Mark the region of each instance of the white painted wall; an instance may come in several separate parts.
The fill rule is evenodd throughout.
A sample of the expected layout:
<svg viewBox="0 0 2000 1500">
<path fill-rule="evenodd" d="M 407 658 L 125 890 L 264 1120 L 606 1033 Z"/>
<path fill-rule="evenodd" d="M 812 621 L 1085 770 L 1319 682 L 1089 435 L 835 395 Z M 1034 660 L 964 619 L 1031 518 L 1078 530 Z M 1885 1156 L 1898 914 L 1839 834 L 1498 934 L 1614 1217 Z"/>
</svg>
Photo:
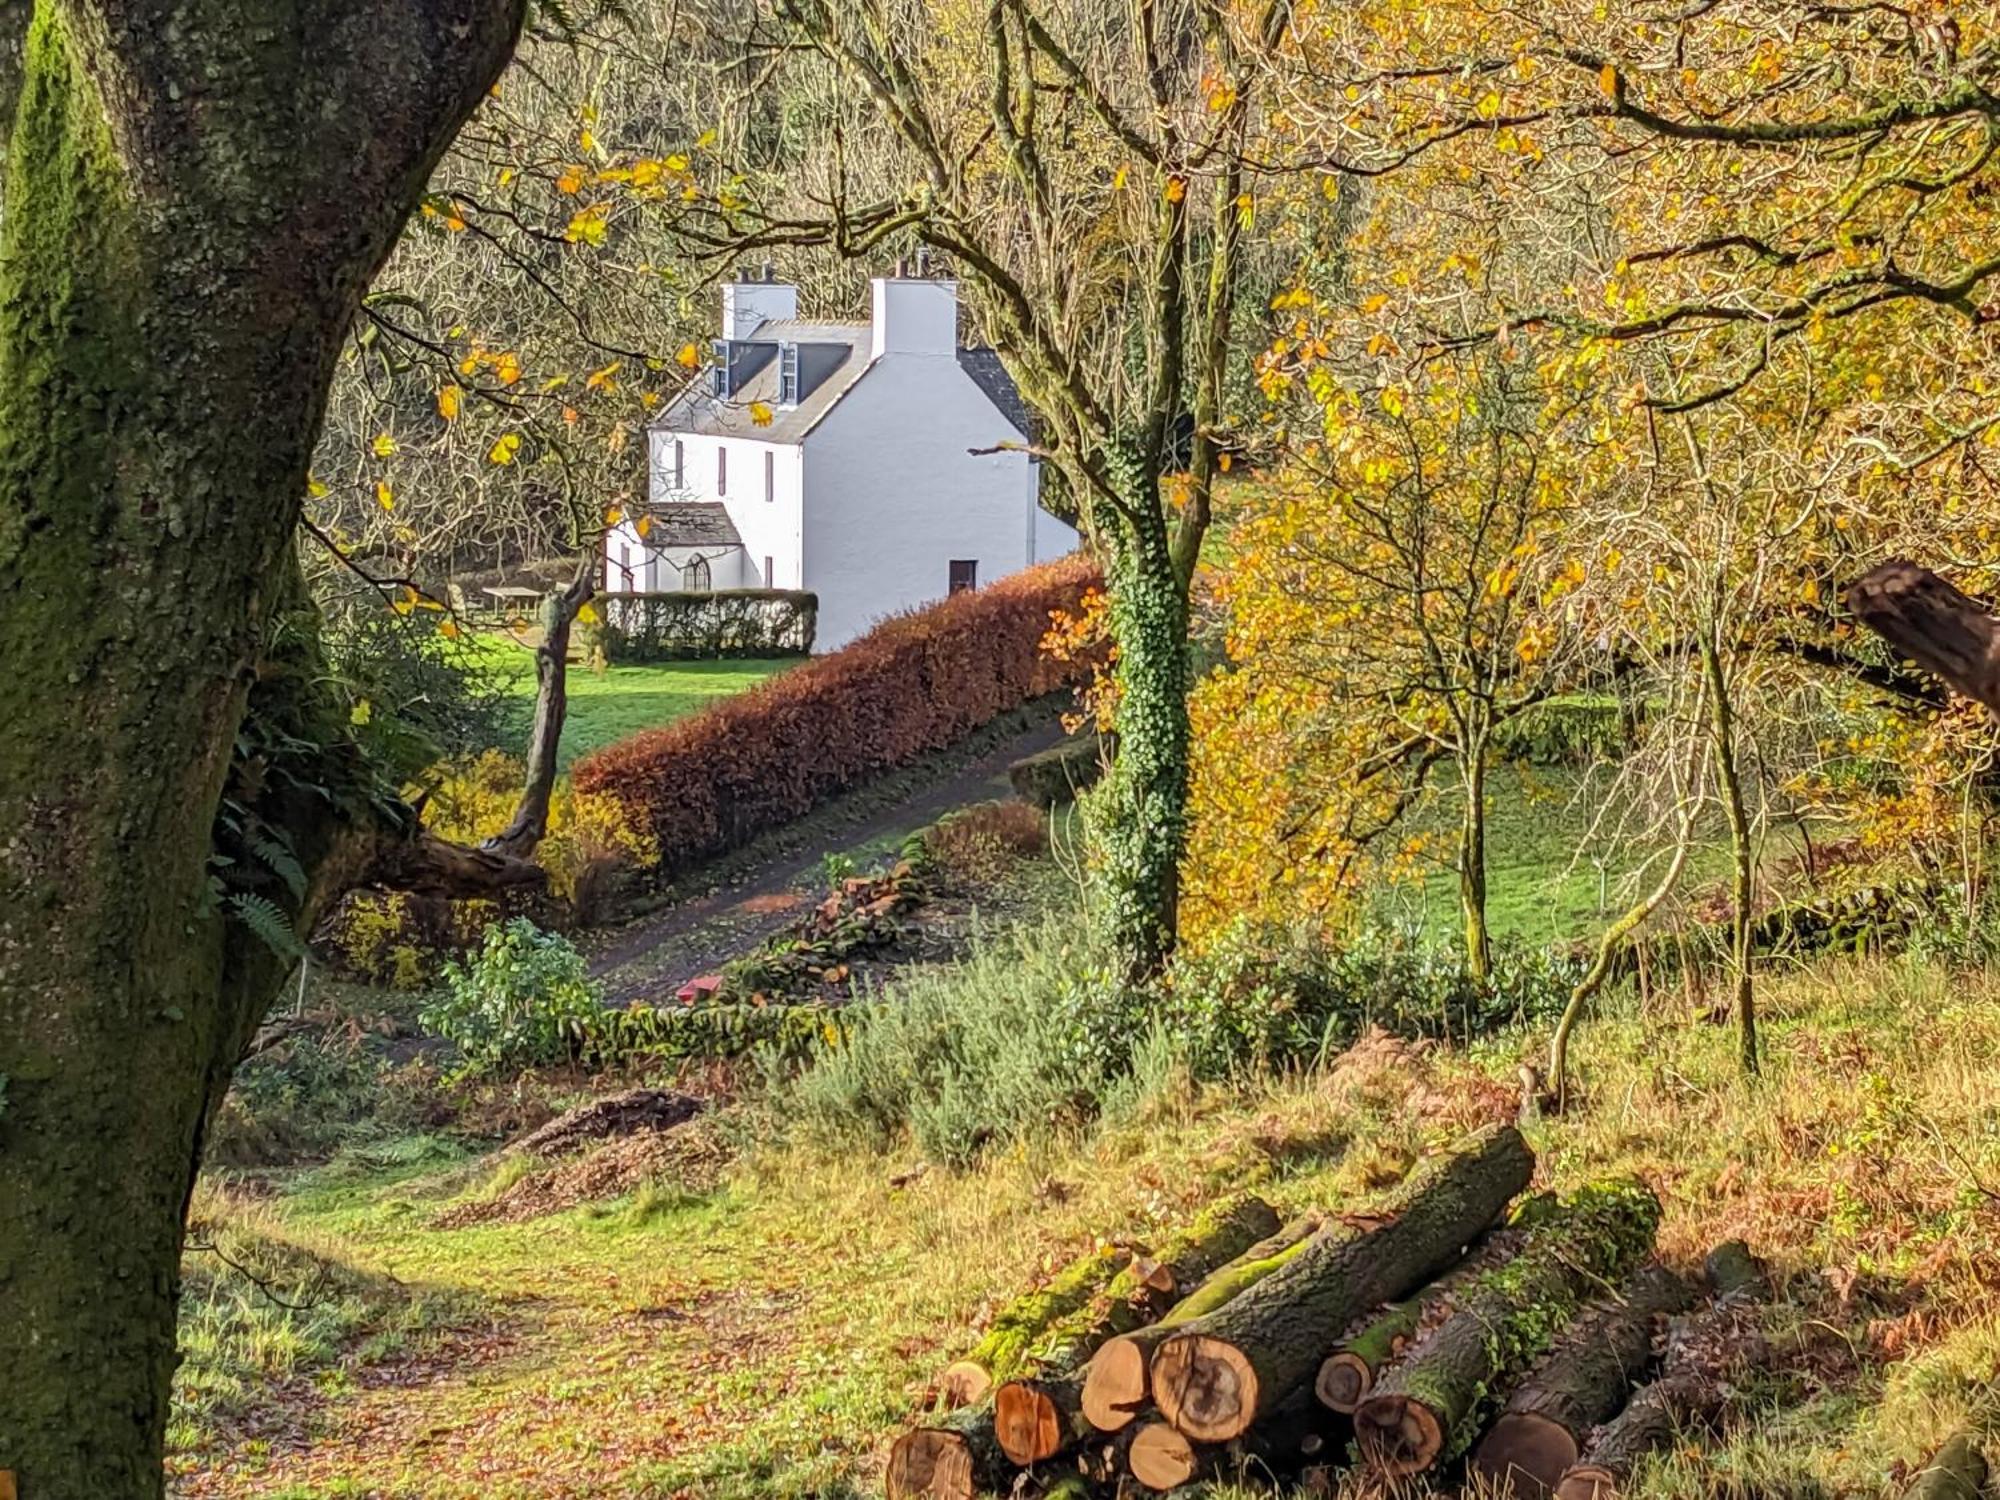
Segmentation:
<svg viewBox="0 0 2000 1500">
<path fill-rule="evenodd" d="M 957 346 L 958 285 L 951 279 L 875 278 L 871 282 L 871 359 L 890 353 L 905 353 L 954 356 Z"/>
<path fill-rule="evenodd" d="M 761 587 L 764 583 L 764 559 L 771 558 L 777 588 L 801 588 L 801 530 L 802 454 L 799 446 L 653 431 L 650 436 L 649 490 L 655 505 L 678 501 L 718 501 L 725 506 L 745 546 L 740 572 L 726 580 L 718 568 L 713 587 Z M 673 466 L 675 441 L 681 444 L 682 469 L 677 481 Z M 766 454 L 771 459 L 767 494 Z M 719 474 L 727 480 L 719 491 Z"/>
<path fill-rule="evenodd" d="M 1064 527 L 1033 504 L 1039 475 L 1023 452 L 973 456 L 968 450 L 1019 440 L 1019 435 L 959 365 L 952 346 L 934 354 L 892 353 L 882 356 L 805 440 L 804 586 L 820 594 L 816 650 L 836 650 L 885 616 L 946 596 L 953 559 L 976 560 L 982 586 L 1075 544 L 1060 545 Z"/>
</svg>

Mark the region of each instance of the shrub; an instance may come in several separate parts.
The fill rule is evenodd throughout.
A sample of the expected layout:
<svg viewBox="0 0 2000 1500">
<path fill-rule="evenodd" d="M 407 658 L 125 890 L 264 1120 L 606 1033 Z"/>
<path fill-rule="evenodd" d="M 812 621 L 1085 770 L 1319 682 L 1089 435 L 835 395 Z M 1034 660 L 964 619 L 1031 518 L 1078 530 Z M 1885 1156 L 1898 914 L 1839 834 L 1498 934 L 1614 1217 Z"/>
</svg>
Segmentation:
<svg viewBox="0 0 2000 1500">
<path fill-rule="evenodd" d="M 1467 1039 L 1516 1023 L 1549 1019 L 1559 1014 L 1590 959 L 1584 951 L 1536 947 L 1505 941 L 1496 944 L 1491 985 L 1483 990 L 1466 972 L 1459 952 L 1424 940 L 1417 928 L 1369 923 L 1338 947 L 1316 939 L 1290 941 L 1239 935 L 1196 960 L 1182 961 L 1173 973 L 1172 1023 L 1197 1074 L 1214 1077 L 1247 1065 L 1284 1065 L 1314 1061 L 1344 1048 L 1372 1025 L 1399 1035 Z"/>
<path fill-rule="evenodd" d="M 1009 780 L 1017 796 L 1046 810 L 1067 804 L 1101 779 L 1109 750 L 1095 734 L 1069 739 L 1051 748 L 1013 762 L 1009 768 Z"/>
<path fill-rule="evenodd" d="M 612 592 L 599 596 L 604 615 L 604 650 L 610 661 L 633 663 L 696 659 L 777 657 L 810 653 L 816 629 L 817 596 L 811 592 L 767 589 L 736 589 L 694 592 Z"/>
<path fill-rule="evenodd" d="M 1039 648 L 1053 612 L 1074 607 L 1097 578 L 1095 565 L 1078 556 L 1041 566 L 884 622 L 860 640 L 669 725 L 601 749 L 577 763 L 572 777 L 579 794 L 610 797 L 663 854 L 663 873 L 678 873 L 796 819 L 824 800 L 927 753 L 946 748 L 994 717 L 1087 676 L 1089 662 L 1049 659 Z"/>
<path fill-rule="evenodd" d="M 1521 763 L 1548 768 L 1578 768 L 1600 763 L 1616 763 L 1624 758 L 1628 751 L 1626 726 L 1617 699 L 1606 697 L 1557 698 L 1534 706 L 1495 728 L 1494 745 L 1501 755 Z"/>
<path fill-rule="evenodd" d="M 955 1166 L 968 1165 L 986 1147 L 1090 1120 L 1124 1070 L 1143 1026 L 1144 1002 L 1126 1006 L 1112 999 L 1093 953 L 1077 946 L 1079 925 L 1052 917 L 1038 926 L 976 939 L 969 956 L 949 966 L 912 972 L 889 987 L 875 1004 L 851 1009 L 845 1043 L 828 1048 L 808 1070 L 786 1078 L 776 1065 L 771 1117 L 826 1142 L 856 1141 L 883 1148 L 909 1134 L 928 1159 Z"/>
<path fill-rule="evenodd" d="M 444 966 L 445 992 L 422 1012 L 422 1025 L 457 1047 L 461 1060 L 459 1076 L 475 1076 L 509 1069 L 552 1065 L 578 1058 L 603 1007 L 600 993 L 588 975 L 584 959 L 564 937 L 539 930 L 527 919 L 517 918 L 489 929 L 478 953 L 467 963 L 449 962 Z"/>
</svg>

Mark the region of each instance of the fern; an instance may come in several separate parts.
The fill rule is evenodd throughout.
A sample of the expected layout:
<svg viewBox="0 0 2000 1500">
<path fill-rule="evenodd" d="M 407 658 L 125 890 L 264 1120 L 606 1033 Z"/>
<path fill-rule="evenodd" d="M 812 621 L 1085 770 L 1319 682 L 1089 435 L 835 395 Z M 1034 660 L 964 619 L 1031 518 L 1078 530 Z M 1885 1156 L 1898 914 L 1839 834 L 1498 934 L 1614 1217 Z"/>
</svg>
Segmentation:
<svg viewBox="0 0 2000 1500">
<path fill-rule="evenodd" d="M 269 870 L 280 878 L 295 901 L 304 901 L 308 883 L 307 875 L 290 848 L 281 836 L 273 836 L 254 830 L 247 835 L 247 846 Z"/>
<path fill-rule="evenodd" d="M 239 892 L 229 896 L 228 905 L 233 916 L 278 957 L 293 959 L 305 957 L 305 948 L 282 909 L 265 897 Z"/>
</svg>

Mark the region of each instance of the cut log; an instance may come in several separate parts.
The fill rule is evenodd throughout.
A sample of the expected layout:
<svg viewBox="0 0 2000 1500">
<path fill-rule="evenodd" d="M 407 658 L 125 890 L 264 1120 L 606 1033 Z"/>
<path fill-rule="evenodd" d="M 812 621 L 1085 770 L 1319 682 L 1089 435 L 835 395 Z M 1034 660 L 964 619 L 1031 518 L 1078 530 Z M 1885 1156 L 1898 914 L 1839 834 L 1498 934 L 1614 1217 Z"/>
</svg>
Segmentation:
<svg viewBox="0 0 2000 1500">
<path fill-rule="evenodd" d="M 1132 1477 L 1153 1490 L 1167 1491 L 1202 1480 L 1228 1478 L 1268 1483 L 1292 1479 L 1311 1463 L 1324 1459 L 1331 1451 L 1328 1428 L 1332 1420 L 1312 1399 L 1310 1391 L 1302 1387 L 1248 1433 L 1228 1444 L 1199 1444 L 1159 1418 L 1145 1420 L 1135 1427 L 1125 1455 L 1125 1467 Z"/>
<path fill-rule="evenodd" d="M 971 1500 L 982 1493 L 1004 1489 L 1011 1484 L 1013 1472 L 995 1438 L 990 1407 L 978 1407 L 956 1412 L 934 1424 L 919 1427 L 899 1437 L 891 1447 L 884 1485 L 888 1500 Z"/>
<path fill-rule="evenodd" d="M 1487 1130 L 1413 1175 L 1379 1214 L 1361 1222 L 1331 1222 L 1306 1242 L 1286 1265 L 1206 1316 L 1185 1323 L 1160 1344 L 1151 1367 L 1151 1387 L 1161 1414 L 1182 1432 L 1200 1441 L 1226 1441 L 1241 1435 L 1313 1376 L 1331 1343 L 1368 1311 L 1423 1284 L 1458 1260 L 1465 1246 L 1490 1225 L 1533 1175 L 1533 1156 L 1517 1129 L 1507 1126 Z"/>
<path fill-rule="evenodd" d="M 1569 1322 L 1583 1297 L 1603 1280 L 1620 1276 L 1649 1252 L 1659 1215 L 1658 1200 L 1641 1183 L 1620 1181 L 1589 1186 L 1566 1198 L 1559 1213 L 1531 1228 L 1517 1257 L 1470 1280 L 1453 1300 L 1450 1316 L 1382 1378 L 1354 1414 L 1357 1447 L 1370 1468 L 1393 1479 L 1417 1474 L 1457 1457 L 1474 1439 L 1494 1397 L 1504 1395 Z"/>
<path fill-rule="evenodd" d="M 1929 570 L 1900 558 L 1879 565 L 1847 588 L 1847 607 L 1901 656 L 1938 677 L 1959 692 L 2000 715 L 2000 626 L 1981 604 Z"/>
<path fill-rule="evenodd" d="M 1008 1378 L 1024 1365 L 1034 1344 L 1056 1323 L 1084 1306 L 1122 1270 L 1130 1257 L 1113 1247 L 1099 1247 L 1078 1258 L 1040 1287 L 1015 1299 L 998 1313 L 977 1345 L 962 1359 L 947 1367 L 940 1379 L 940 1398 L 947 1407 L 965 1407 L 987 1395 L 996 1381 Z"/>
<path fill-rule="evenodd" d="M 1333 1412 L 1351 1415 L 1372 1388 L 1377 1374 L 1400 1356 L 1448 1311 L 1450 1295 L 1471 1277 L 1516 1255 L 1525 1241 L 1525 1230 L 1554 1211 L 1558 1201 L 1555 1194 L 1541 1193 L 1523 1201 L 1509 1217 L 1506 1225 L 1487 1234 L 1460 1263 L 1409 1301 L 1391 1304 L 1346 1338 L 1322 1364 L 1314 1383 L 1318 1402 Z"/>
<path fill-rule="evenodd" d="M 1127 1452 L 1127 1466 L 1132 1477 L 1147 1488 L 1161 1492 L 1170 1491 L 1204 1476 L 1213 1464 L 1213 1450 L 1206 1452 L 1167 1422 L 1156 1418 L 1145 1421 L 1136 1428 Z"/>
<path fill-rule="evenodd" d="M 1264 1243 L 1281 1229 L 1275 1210 L 1256 1196 L 1244 1194 L 1213 1205 L 1186 1228 L 1162 1241 L 1154 1255 L 1137 1257 L 1084 1306 L 1054 1324 L 1021 1361 L 1030 1370 L 1002 1383 L 995 1396 L 996 1428 L 1004 1451 L 1023 1467 L 1055 1457 L 1089 1429 L 1081 1410 L 1082 1379 L 1078 1370 L 1107 1338 L 1138 1330 L 1213 1273 Z"/>
<path fill-rule="evenodd" d="M 1904 1500 L 1980 1500 L 1988 1474 L 1987 1460 L 1968 1433 L 1962 1432 L 1953 1436 L 1930 1458 L 1905 1492 Z"/>
<path fill-rule="evenodd" d="M 1092 1357 L 1084 1374 L 1080 1405 L 1086 1420 L 1099 1432 L 1117 1432 L 1131 1422 L 1150 1404 L 1150 1364 L 1154 1350 L 1181 1325 L 1215 1311 L 1286 1265 L 1323 1226 L 1323 1216 L 1315 1212 L 1294 1221 L 1219 1269 L 1156 1323 L 1106 1341 Z"/>
<path fill-rule="evenodd" d="M 1629 1391 L 1651 1361 L 1666 1318 L 1688 1309 L 1693 1291 L 1683 1277 L 1655 1263 L 1639 1271 L 1615 1297 L 1591 1304 L 1562 1334 L 1540 1366 L 1517 1389 L 1477 1450 L 1472 1467 L 1491 1482 L 1496 1492 L 1510 1491 L 1521 1500 L 1536 1500 L 1550 1492 L 1577 1461 L 1593 1428 L 1621 1408 Z"/>
<path fill-rule="evenodd" d="M 1760 1304 L 1770 1296 L 1765 1270 L 1740 1242 L 1730 1242 L 1710 1254 L 1705 1271 L 1719 1294 L 1708 1307 L 1673 1321 L 1660 1377 L 1636 1392 L 1623 1411 L 1590 1434 L 1582 1460 L 1565 1473 L 1556 1487 L 1556 1500 L 1618 1500 L 1641 1458 L 1670 1444 L 1686 1427 L 1711 1423 L 1722 1411 L 1732 1384 L 1766 1357 Z"/>
</svg>

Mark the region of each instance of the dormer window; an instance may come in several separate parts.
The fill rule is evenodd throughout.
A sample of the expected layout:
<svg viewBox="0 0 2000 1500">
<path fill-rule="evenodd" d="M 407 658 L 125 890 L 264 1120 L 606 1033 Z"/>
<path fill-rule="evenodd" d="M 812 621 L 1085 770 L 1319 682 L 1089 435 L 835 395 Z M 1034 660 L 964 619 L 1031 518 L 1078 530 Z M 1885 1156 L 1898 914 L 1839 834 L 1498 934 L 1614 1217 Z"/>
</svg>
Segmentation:
<svg viewBox="0 0 2000 1500">
<path fill-rule="evenodd" d="M 796 407 L 800 398 L 800 350 L 797 344 L 789 341 L 781 344 L 779 356 L 779 405 L 786 407 Z"/>
<path fill-rule="evenodd" d="M 715 397 L 727 399 L 733 394 L 731 379 L 733 361 L 731 343 L 727 340 L 715 340 L 713 347 L 714 358 L 710 371 L 711 392 Z"/>
</svg>

